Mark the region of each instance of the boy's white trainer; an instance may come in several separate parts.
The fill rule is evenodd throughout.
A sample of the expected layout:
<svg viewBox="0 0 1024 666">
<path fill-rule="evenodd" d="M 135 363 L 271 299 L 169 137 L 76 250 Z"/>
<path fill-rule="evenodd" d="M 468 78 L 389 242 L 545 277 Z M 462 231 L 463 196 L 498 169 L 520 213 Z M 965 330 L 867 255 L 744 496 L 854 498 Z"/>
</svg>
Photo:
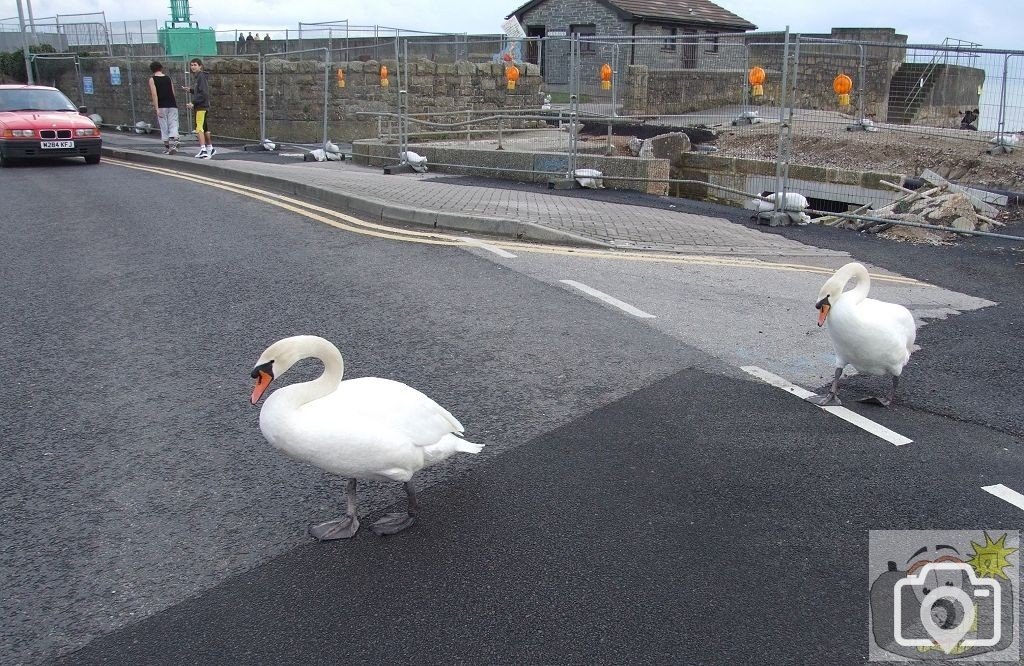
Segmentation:
<svg viewBox="0 0 1024 666">
<path fill-rule="evenodd" d="M 209 154 L 204 145 L 204 147 L 200 149 L 198 153 L 193 157 L 203 159 L 209 159 Z"/>
</svg>

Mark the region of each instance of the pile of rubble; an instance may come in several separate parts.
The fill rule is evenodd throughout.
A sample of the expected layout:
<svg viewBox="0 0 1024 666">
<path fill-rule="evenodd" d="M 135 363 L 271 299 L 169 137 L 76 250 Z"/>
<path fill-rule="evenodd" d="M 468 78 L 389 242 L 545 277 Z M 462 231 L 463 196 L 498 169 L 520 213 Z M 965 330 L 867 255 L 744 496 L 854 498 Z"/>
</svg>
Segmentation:
<svg viewBox="0 0 1024 666">
<path fill-rule="evenodd" d="M 926 169 L 920 178 L 905 178 L 902 184 L 881 181 L 885 185 L 905 194 L 902 198 L 873 211 L 868 205 L 849 212 L 854 215 L 862 215 L 873 219 L 863 220 L 831 216 L 817 218 L 814 223 L 872 233 L 895 240 L 934 244 L 944 244 L 953 241 L 956 231 L 991 231 L 1005 224 L 995 219 L 1001 212 L 997 206 L 1007 206 L 1007 197 L 953 183 Z M 916 189 L 911 189 L 905 185 L 917 185 Z"/>
</svg>

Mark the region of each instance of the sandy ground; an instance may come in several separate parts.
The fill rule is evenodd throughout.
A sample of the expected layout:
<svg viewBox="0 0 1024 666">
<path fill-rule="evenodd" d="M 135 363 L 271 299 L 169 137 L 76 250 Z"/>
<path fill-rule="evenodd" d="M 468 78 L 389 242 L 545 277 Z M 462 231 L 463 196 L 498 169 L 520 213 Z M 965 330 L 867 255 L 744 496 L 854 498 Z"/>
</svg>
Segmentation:
<svg viewBox="0 0 1024 666">
<path fill-rule="evenodd" d="M 994 147 L 989 141 L 995 133 L 959 130 L 955 119 L 949 121 L 949 127 L 922 127 L 879 123 L 874 125 L 878 131 L 847 130 L 851 126 L 857 127 L 853 116 L 831 111 L 796 110 L 792 127 L 791 163 L 918 176 L 927 168 L 954 181 L 1024 192 L 1024 135 L 1018 149 L 1011 153 L 987 152 Z M 706 127 L 720 133 L 713 145 L 718 147 L 717 155 L 771 161 L 777 160 L 780 130 L 787 134 L 791 131 L 772 117 L 776 109 L 760 109 L 762 123 L 733 125 L 731 121 L 744 109 L 736 107 L 715 110 L 709 113 L 651 119 L 652 124 Z M 619 136 L 617 131 L 612 140 L 619 154 L 628 154 L 628 136 Z M 605 136 L 585 136 L 580 139 L 588 144 L 606 144 Z"/>
<path fill-rule="evenodd" d="M 848 123 L 794 123 L 792 138 L 792 163 L 833 167 L 851 170 L 885 172 L 917 177 L 927 168 L 947 178 L 966 184 L 983 185 L 1024 192 L 1024 141 L 1013 153 L 987 152 L 994 147 L 989 141 L 993 134 L 955 129 L 922 128 L 894 125 L 880 125 L 876 132 L 846 130 Z M 776 160 L 780 126 L 774 122 L 747 126 L 722 129 L 717 143 L 719 155 L 771 160 Z"/>
</svg>

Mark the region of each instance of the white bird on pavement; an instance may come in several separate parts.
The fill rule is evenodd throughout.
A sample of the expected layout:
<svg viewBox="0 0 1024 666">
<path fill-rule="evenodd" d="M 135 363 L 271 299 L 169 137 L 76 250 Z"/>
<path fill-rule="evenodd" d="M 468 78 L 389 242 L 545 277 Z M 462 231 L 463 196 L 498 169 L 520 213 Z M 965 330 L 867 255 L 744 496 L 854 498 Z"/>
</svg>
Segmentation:
<svg viewBox="0 0 1024 666">
<path fill-rule="evenodd" d="M 912 314 L 903 306 L 869 298 L 870 278 L 866 268 L 858 262 L 844 264 L 820 289 L 815 307 L 819 310 L 818 327 L 828 323 L 827 330 L 836 354 L 834 379 L 829 394 L 811 400 L 820 405 L 839 404 L 838 385 L 846 365 L 851 365 L 859 372 L 872 375 L 888 375 L 892 377 L 892 385 L 887 397 L 870 397 L 861 401 L 888 406 L 894 398 L 899 378 L 913 350 L 916 333 L 916 327 Z M 856 279 L 856 285 L 849 291 L 843 291 L 850 279 Z"/>
<path fill-rule="evenodd" d="M 386 514 L 371 527 L 378 534 L 394 534 L 414 524 L 418 509 L 412 478 L 417 471 L 459 453 L 479 453 L 484 446 L 461 439 L 463 427 L 453 415 L 418 390 L 393 380 L 370 377 L 343 381 L 344 359 L 335 345 L 319 336 L 304 335 L 285 338 L 271 345 L 260 356 L 250 376 L 257 380 L 250 401 L 255 406 L 275 378 L 282 376 L 295 362 L 307 358 L 321 359 L 325 369 L 317 379 L 280 388 L 267 398 L 260 411 L 260 430 L 269 443 L 291 457 L 311 463 L 322 470 L 348 478 L 346 516 L 310 528 L 310 534 L 318 540 L 350 538 L 358 531 L 357 479 L 390 480 L 404 483 L 408 499 L 408 512 Z"/>
</svg>

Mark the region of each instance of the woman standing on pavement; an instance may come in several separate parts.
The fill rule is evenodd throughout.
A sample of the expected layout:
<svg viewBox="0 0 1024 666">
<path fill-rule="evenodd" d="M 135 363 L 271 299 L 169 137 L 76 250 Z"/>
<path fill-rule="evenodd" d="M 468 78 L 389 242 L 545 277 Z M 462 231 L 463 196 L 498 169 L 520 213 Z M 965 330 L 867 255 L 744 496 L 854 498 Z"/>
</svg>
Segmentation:
<svg viewBox="0 0 1024 666">
<path fill-rule="evenodd" d="M 165 149 L 164 153 L 174 155 L 178 150 L 179 115 L 171 79 L 164 73 L 162 64 L 154 60 L 150 65 L 152 75 L 149 80 L 149 86 L 153 107 L 156 113 L 158 124 Z"/>
<path fill-rule="evenodd" d="M 209 115 L 210 97 L 208 75 L 203 68 L 202 60 L 194 57 L 189 64 L 189 68 L 194 78 L 193 87 L 183 86 L 181 87 L 192 94 L 192 101 L 185 105 L 190 109 L 194 108 L 196 113 L 196 133 L 201 148 L 195 157 L 201 159 L 209 159 L 217 153 L 212 144 L 212 136 L 208 125 Z"/>
</svg>

